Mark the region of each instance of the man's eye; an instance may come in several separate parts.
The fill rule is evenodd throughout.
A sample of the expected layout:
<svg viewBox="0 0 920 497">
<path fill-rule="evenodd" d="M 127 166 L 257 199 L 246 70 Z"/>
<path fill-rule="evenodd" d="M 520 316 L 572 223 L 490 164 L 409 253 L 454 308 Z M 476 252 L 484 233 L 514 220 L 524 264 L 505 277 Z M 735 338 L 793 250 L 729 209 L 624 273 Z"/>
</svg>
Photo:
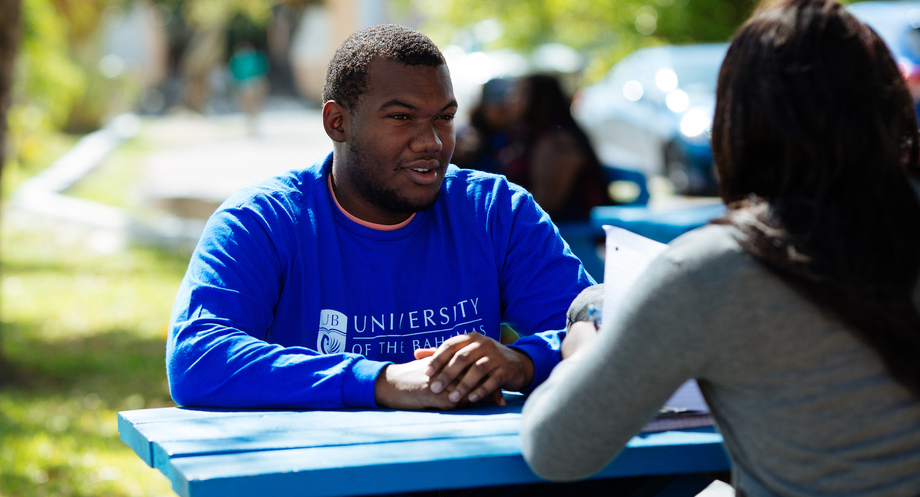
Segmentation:
<svg viewBox="0 0 920 497">
<path fill-rule="evenodd" d="M 454 120 L 455 116 L 452 114 L 447 114 L 439 117 L 439 118 L 443 120 L 450 121 Z"/>
<path fill-rule="evenodd" d="M 397 120 L 408 120 L 409 118 L 409 116 L 404 114 L 399 114 L 395 115 L 391 115 L 390 117 Z"/>
</svg>

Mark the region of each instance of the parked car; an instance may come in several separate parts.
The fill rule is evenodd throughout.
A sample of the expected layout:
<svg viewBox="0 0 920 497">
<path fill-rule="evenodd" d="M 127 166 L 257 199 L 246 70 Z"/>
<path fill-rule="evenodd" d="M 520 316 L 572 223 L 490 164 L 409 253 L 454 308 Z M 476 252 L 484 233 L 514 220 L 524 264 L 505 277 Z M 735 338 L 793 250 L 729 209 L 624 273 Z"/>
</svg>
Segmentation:
<svg viewBox="0 0 920 497">
<path fill-rule="evenodd" d="M 866 1 L 851 4 L 847 7 L 848 11 L 874 29 L 887 44 L 907 81 L 913 98 L 915 102 L 920 102 L 920 2 L 916 1 L 895 2 L 883 1 Z"/>
<path fill-rule="evenodd" d="M 716 80 L 728 43 L 643 48 L 629 55 L 614 66 L 603 81 L 582 90 L 573 103 L 573 113 L 588 134 L 602 162 L 611 166 L 639 171 L 647 176 L 663 175 L 668 177 L 678 194 L 714 194 L 717 186 L 709 141 L 710 127 L 714 108 Z"/>
</svg>

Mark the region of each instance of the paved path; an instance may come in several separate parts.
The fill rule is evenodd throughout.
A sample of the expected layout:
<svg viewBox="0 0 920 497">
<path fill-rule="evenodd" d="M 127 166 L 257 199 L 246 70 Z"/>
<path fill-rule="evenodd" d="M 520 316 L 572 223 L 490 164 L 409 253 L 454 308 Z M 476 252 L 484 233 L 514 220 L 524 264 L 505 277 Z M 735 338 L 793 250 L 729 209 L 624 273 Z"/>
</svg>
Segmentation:
<svg viewBox="0 0 920 497">
<path fill-rule="evenodd" d="M 258 135 L 248 134 L 245 118 L 239 114 L 211 117 L 186 114 L 168 117 L 148 124 L 147 138 L 157 143 L 169 143 L 169 147 L 153 152 L 144 162 L 143 195 L 179 209 L 177 213 L 199 218 L 208 216 L 213 209 L 203 214 L 194 210 L 182 211 L 182 202 L 197 202 L 215 207 L 239 188 L 287 170 L 308 167 L 319 157 L 329 152 L 333 146 L 322 128 L 321 115 L 317 108 L 290 108 L 267 110 L 260 115 L 257 122 Z"/>
<path fill-rule="evenodd" d="M 168 116 L 138 119 L 134 116 L 121 116 L 104 128 L 85 137 L 71 150 L 42 173 L 22 184 L 15 193 L 6 215 L 14 222 L 50 222 L 72 229 L 82 229 L 91 245 L 95 239 L 102 250 L 116 250 L 133 241 L 175 248 L 190 249 L 197 241 L 205 220 L 223 200 L 239 188 L 290 169 L 307 167 L 331 149 L 331 142 L 322 129 L 320 109 L 288 100 L 268 101 L 256 122 L 254 135 L 244 115 L 239 113 L 207 116 L 189 112 L 179 112 Z M 68 196 L 63 193 L 102 162 L 108 154 L 125 140 L 137 136 L 156 147 L 141 163 L 143 179 L 138 189 L 144 203 L 159 209 L 159 214 L 142 220 L 122 209 Z"/>
</svg>

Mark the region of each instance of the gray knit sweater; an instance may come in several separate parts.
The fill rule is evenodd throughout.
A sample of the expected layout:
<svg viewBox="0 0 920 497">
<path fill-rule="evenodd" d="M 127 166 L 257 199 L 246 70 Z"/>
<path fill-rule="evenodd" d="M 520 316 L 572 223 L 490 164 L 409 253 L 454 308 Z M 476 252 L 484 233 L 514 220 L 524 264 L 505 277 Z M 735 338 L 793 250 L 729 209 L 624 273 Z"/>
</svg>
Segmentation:
<svg viewBox="0 0 920 497">
<path fill-rule="evenodd" d="M 592 348 L 558 365 L 548 380 L 533 393 L 525 405 L 522 435 L 523 455 L 536 473 L 553 481 L 585 478 L 607 465 L 680 384 L 690 378 L 697 378 L 733 461 L 734 485 L 739 495 L 862 495 L 920 496 L 920 400 L 888 375 L 878 355 L 858 340 L 840 322 L 826 314 L 748 256 L 735 241 L 730 227 L 708 226 L 682 236 L 650 265 L 616 317 L 606 320 Z"/>
</svg>

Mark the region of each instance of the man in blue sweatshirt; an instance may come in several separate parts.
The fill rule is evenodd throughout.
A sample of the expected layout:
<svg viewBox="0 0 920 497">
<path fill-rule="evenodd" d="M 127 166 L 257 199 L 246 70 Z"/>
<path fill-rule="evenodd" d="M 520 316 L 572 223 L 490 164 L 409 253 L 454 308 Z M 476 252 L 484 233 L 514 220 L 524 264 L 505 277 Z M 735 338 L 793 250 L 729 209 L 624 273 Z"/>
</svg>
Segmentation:
<svg viewBox="0 0 920 497">
<path fill-rule="evenodd" d="M 334 151 L 308 168 L 289 172 L 234 193 L 210 219 L 192 258 L 173 309 L 166 358 L 171 394 L 179 405 L 238 408 L 295 408 L 387 407 L 409 409 L 448 409 L 481 401 L 503 402 L 500 389 L 528 392 L 543 381 L 558 361 L 567 307 L 582 289 L 594 283 L 557 232 L 549 218 L 526 191 L 496 175 L 459 169 L 449 164 L 454 146 L 453 118 L 457 110 L 448 68 L 438 48 L 424 35 L 399 25 L 382 25 L 356 33 L 341 46 L 330 63 L 323 95 L 323 123 Z M 499 342 L 502 322 L 524 336 L 508 347 Z"/>
</svg>

